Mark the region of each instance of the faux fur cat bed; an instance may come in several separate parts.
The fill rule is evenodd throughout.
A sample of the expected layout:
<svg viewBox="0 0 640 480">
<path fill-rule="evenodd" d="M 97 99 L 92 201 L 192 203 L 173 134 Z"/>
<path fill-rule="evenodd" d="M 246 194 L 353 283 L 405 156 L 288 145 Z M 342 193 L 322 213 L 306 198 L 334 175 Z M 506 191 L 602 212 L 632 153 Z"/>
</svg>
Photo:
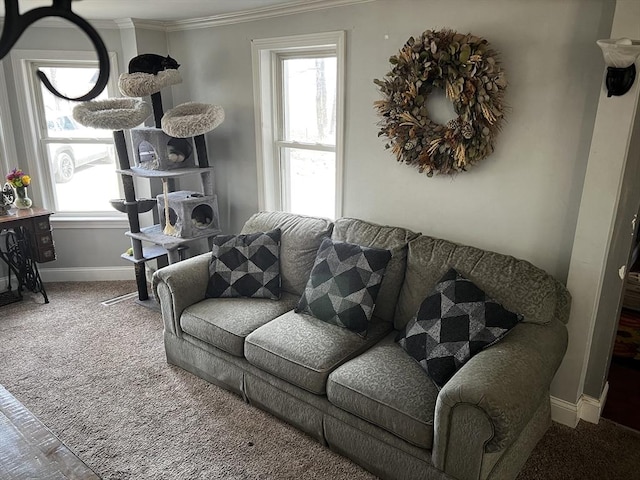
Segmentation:
<svg viewBox="0 0 640 480">
<path fill-rule="evenodd" d="M 161 125 L 162 129 L 167 135 L 178 138 L 187 138 L 203 134 L 214 129 L 222 123 L 225 117 L 224 109 L 220 106 L 193 102 L 189 102 L 180 105 L 166 112 L 162 118 Z"/>
<path fill-rule="evenodd" d="M 122 130 L 134 128 L 144 122 L 147 117 L 151 114 L 151 108 L 148 103 L 138 99 L 114 98 L 116 99 L 97 100 L 80 103 L 73 108 L 73 117 L 77 122 L 86 127 L 113 130 Z"/>
<path fill-rule="evenodd" d="M 118 85 L 120 91 L 124 96 L 131 97 L 141 97 L 151 95 L 158 92 L 166 87 L 182 83 L 182 78 L 180 72 L 176 69 L 167 69 L 154 74 L 140 72 L 128 73 L 124 73 L 120 75 Z"/>
</svg>

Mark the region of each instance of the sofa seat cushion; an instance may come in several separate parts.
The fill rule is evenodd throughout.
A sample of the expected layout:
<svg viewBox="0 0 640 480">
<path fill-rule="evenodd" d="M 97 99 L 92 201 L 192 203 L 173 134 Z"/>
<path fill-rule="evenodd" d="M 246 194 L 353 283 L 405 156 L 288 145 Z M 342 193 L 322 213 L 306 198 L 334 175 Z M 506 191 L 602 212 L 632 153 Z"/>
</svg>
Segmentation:
<svg viewBox="0 0 640 480">
<path fill-rule="evenodd" d="M 294 308 L 298 300 L 298 296 L 283 292 L 280 300 L 236 298 L 213 298 L 204 300 L 186 308 L 180 319 L 180 324 L 183 331 L 190 335 L 231 354 L 240 357 L 244 356 L 244 341 L 247 335 L 273 319 Z"/>
<path fill-rule="evenodd" d="M 326 390 L 326 381 L 331 371 L 350 359 L 365 351 L 385 336 L 391 329 L 391 324 L 373 316 L 366 339 L 345 328 L 330 324 L 311 316 L 290 311 L 257 329 L 245 339 L 245 355 L 250 364 L 315 394 L 324 394 Z"/>
<path fill-rule="evenodd" d="M 385 337 L 382 341 L 367 351 L 342 365 L 330 374 L 327 383 L 327 397 L 332 404 L 392 433 L 416 446 L 427 449 L 432 449 L 434 411 L 439 390 L 419 365 L 394 341 L 396 331 Z"/>
</svg>

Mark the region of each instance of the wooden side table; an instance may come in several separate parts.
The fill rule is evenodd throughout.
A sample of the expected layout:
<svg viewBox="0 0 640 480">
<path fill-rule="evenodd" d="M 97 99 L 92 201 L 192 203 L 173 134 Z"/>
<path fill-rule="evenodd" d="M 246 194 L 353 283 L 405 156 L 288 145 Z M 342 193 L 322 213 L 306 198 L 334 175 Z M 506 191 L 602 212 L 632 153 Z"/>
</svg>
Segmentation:
<svg viewBox="0 0 640 480">
<path fill-rule="evenodd" d="M 3 233 L 4 237 L 0 244 L 0 258 L 8 267 L 8 290 L 0 295 L 0 306 L 22 299 L 22 292 L 24 288 L 43 295 L 46 304 L 49 301 L 36 264 L 52 261 L 56 259 L 55 249 L 49 217 L 53 212 L 40 208 L 31 208 L 29 209 L 11 209 L 8 215 L 0 216 L 0 229 Z M 18 282 L 17 288 L 13 292 L 11 283 L 12 273 Z"/>
</svg>

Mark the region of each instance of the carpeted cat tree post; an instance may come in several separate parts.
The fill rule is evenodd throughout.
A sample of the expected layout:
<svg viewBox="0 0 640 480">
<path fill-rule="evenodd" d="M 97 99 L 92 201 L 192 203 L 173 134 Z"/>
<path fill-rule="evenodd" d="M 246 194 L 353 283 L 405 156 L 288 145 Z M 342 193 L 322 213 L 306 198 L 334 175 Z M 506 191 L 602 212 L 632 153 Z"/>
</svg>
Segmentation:
<svg viewBox="0 0 640 480">
<path fill-rule="evenodd" d="M 129 99 L 116 98 L 118 99 L 97 100 L 80 103 L 73 108 L 73 116 L 76 121 L 86 127 L 112 130 L 120 169 L 128 169 L 130 165 L 124 131 L 135 127 L 143 123 L 151 115 L 151 109 L 147 103 L 139 99 L 127 98 Z M 144 199 L 136 200 L 133 177 L 123 175 L 122 178 L 125 195 L 124 201 L 111 200 L 111 204 L 118 210 L 127 214 L 131 231 L 140 232 L 139 214 L 150 210 L 154 206 Z M 140 301 L 148 300 L 148 294 L 144 270 L 144 263 L 136 265 L 135 272 Z M 134 259 L 143 259 L 143 254 L 142 242 L 131 239 Z"/>
</svg>

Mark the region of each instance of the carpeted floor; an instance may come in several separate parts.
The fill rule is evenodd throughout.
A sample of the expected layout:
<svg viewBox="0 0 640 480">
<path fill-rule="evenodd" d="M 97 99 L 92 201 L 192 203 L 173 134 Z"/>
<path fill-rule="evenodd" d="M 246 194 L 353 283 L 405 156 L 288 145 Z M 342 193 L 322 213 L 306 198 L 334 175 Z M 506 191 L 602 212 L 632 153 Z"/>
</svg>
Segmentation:
<svg viewBox="0 0 640 480">
<path fill-rule="evenodd" d="M 131 299 L 105 307 L 100 302 L 134 291 L 134 282 L 48 283 L 47 288 L 51 303 L 43 306 L 41 296 L 27 296 L 25 301 L 0 308 L 0 382 L 59 437 L 63 442 L 104 479 L 132 480 L 163 479 L 371 479 L 375 478 L 353 463 L 323 447 L 296 429 L 245 403 L 238 397 L 165 362 L 162 341 L 162 325 L 160 313 L 140 306 Z M 554 424 L 533 453 L 517 480 L 552 479 L 640 479 L 640 434 L 602 420 L 599 426 L 581 423 L 576 430 Z"/>
</svg>

